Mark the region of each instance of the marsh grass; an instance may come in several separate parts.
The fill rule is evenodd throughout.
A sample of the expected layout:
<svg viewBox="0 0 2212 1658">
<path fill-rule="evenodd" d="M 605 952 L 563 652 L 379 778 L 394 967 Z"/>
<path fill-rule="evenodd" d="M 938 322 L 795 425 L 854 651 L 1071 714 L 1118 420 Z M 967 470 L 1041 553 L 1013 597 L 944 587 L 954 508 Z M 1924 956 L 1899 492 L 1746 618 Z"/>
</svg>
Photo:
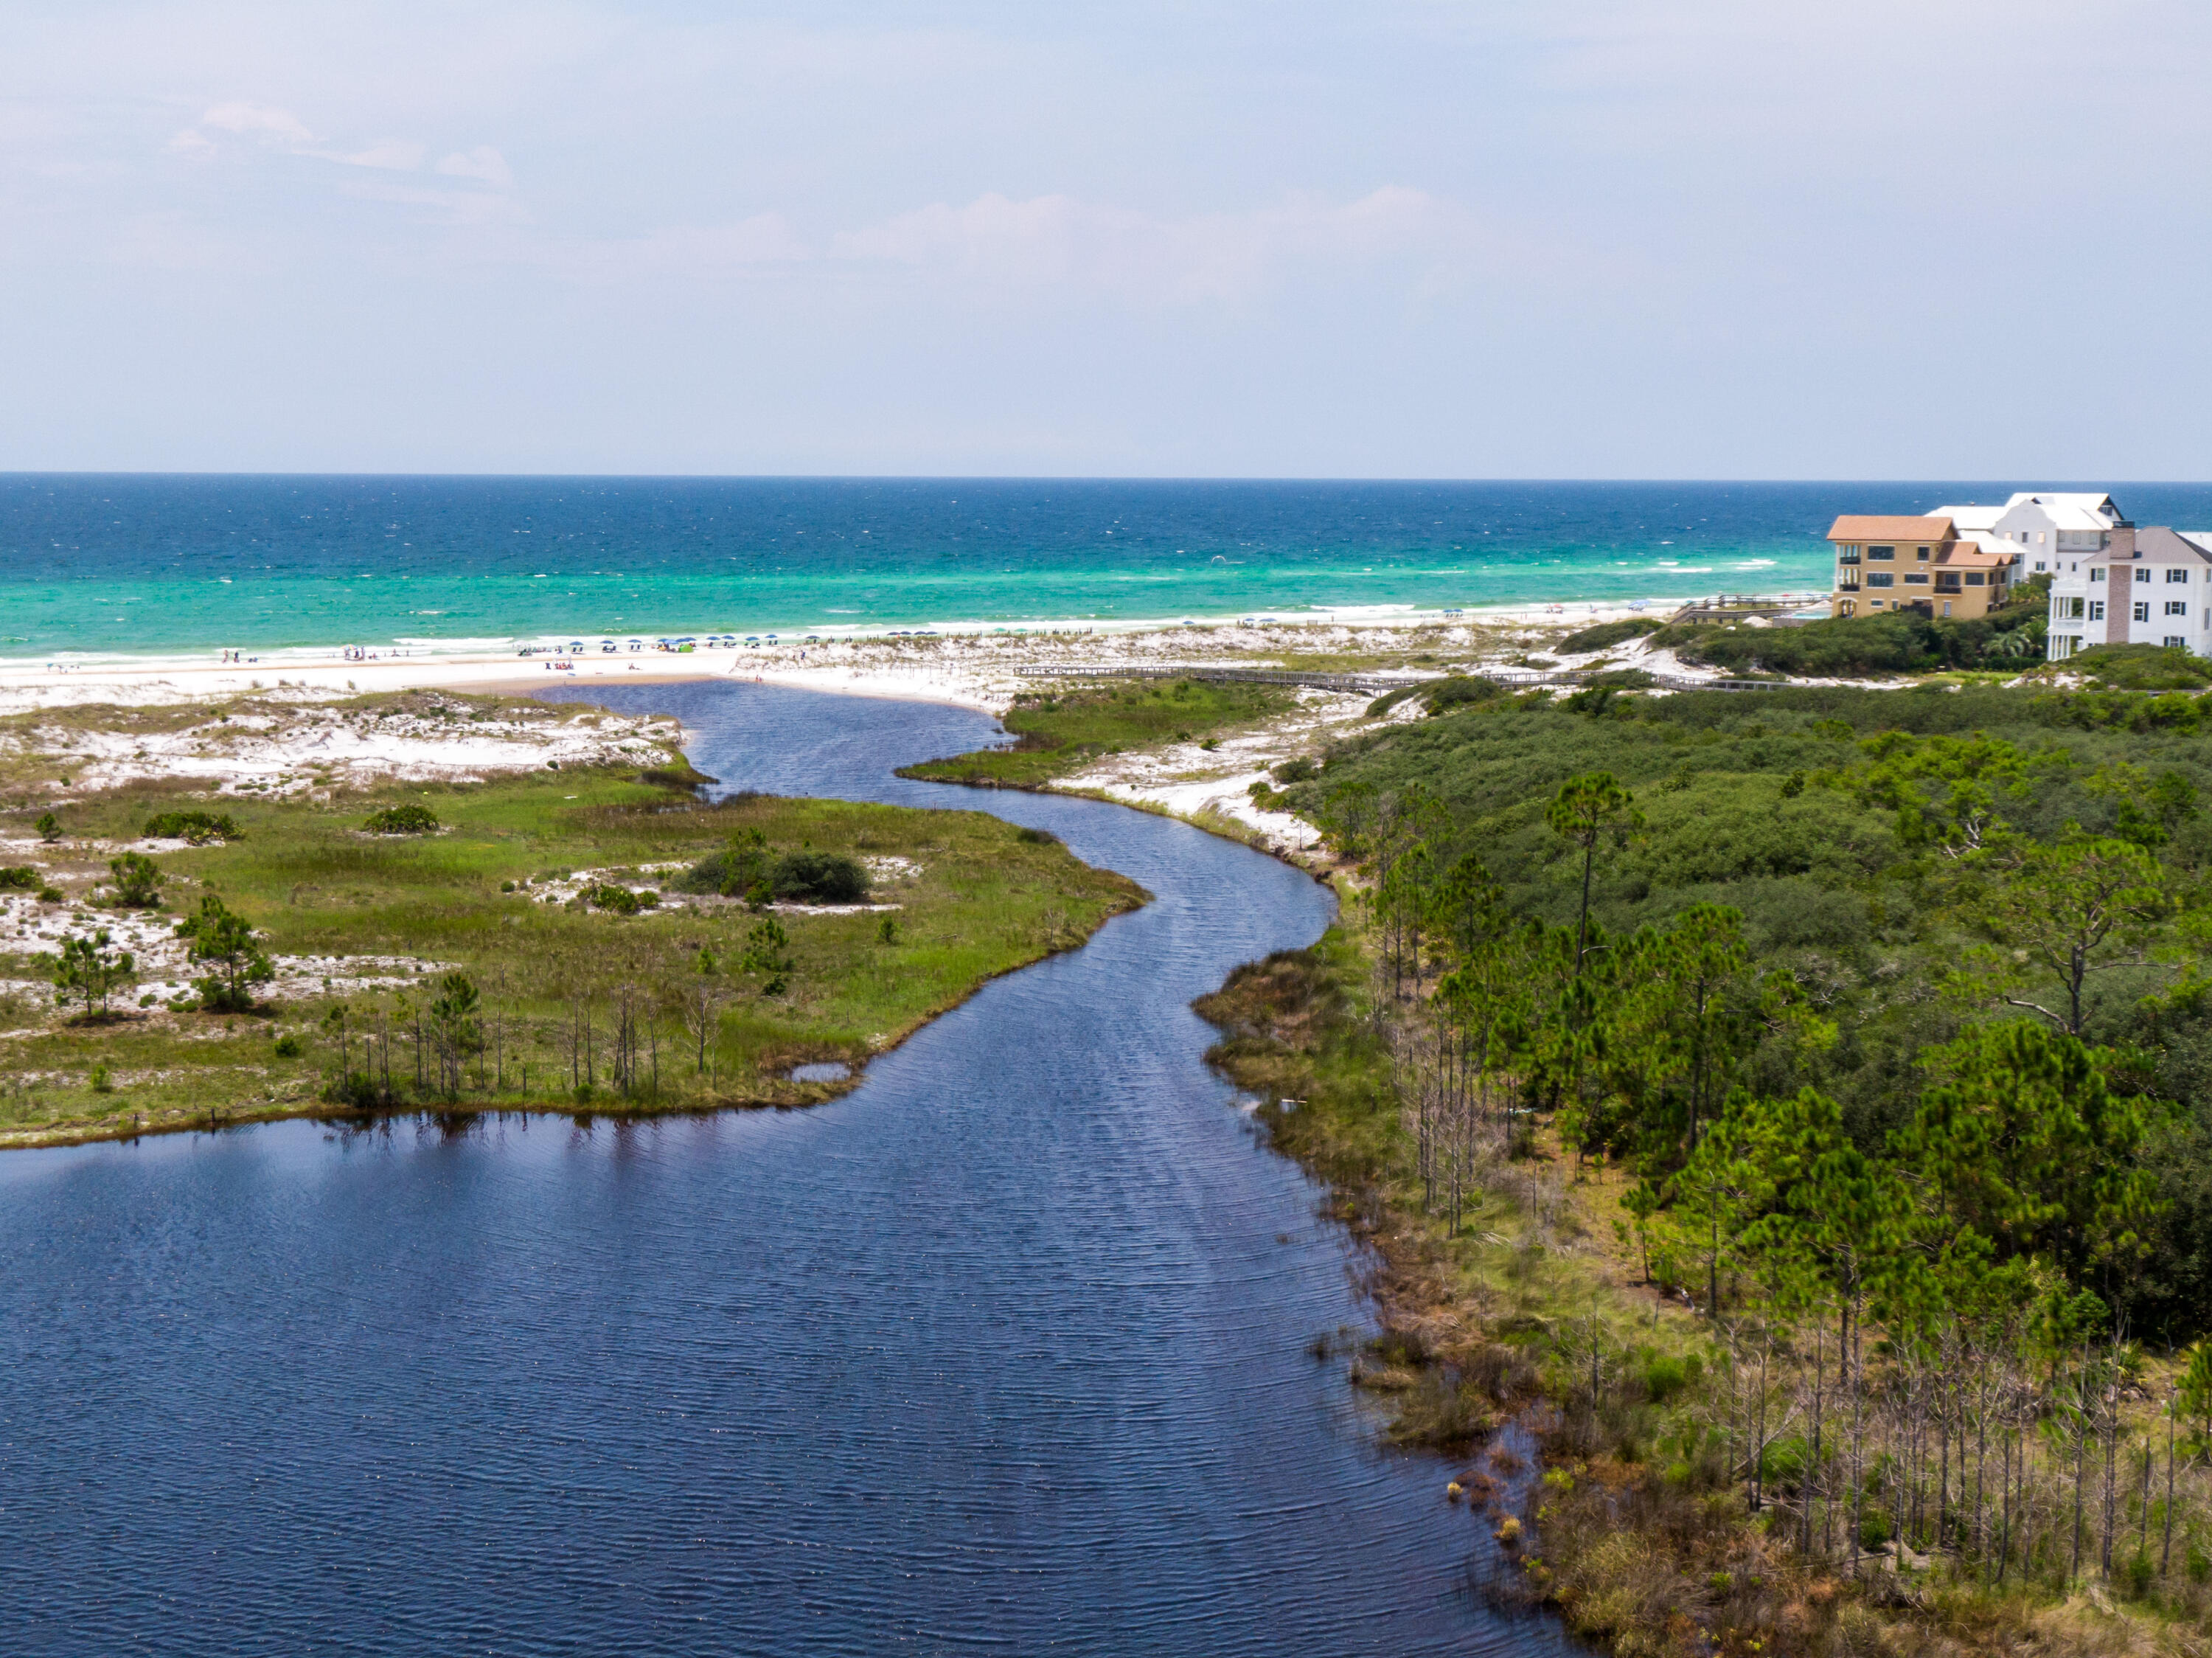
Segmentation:
<svg viewBox="0 0 2212 1658">
<path fill-rule="evenodd" d="M 1259 722 L 1293 705 L 1293 694 L 1282 687 L 1194 680 L 1143 680 L 1082 684 L 1027 692 L 1017 698 L 1003 723 L 1018 741 L 1010 748 L 980 751 L 901 768 L 901 777 L 981 786 L 1034 788 L 1112 753 L 1163 742 L 1206 740 Z"/>
<path fill-rule="evenodd" d="M 986 814 L 753 795 L 713 806 L 621 771 L 565 770 L 465 786 L 413 785 L 308 801 L 223 797 L 241 838 L 161 857 L 177 911 L 212 892 L 258 929 L 272 956 L 398 959 L 397 984 L 350 990 L 343 981 L 231 1017 L 131 1005 L 101 1027 L 63 1024 L 44 999 L 17 992 L 7 1022 L 19 1032 L 0 1046 L 0 1138 L 21 1143 L 31 1131 L 107 1132 L 307 1111 L 319 1100 L 469 1110 L 570 1100 L 580 1087 L 623 1109 L 694 1109 L 728 1103 L 804 1103 L 840 1092 L 839 1085 L 793 1083 L 784 1075 L 794 1063 L 836 1059 L 856 1067 L 996 974 L 1083 940 L 1105 919 L 1144 900 L 1136 886 Z M 741 903 L 712 899 L 624 914 L 544 900 L 544 873 L 695 863 L 750 830 L 773 849 L 847 856 L 860 850 L 908 858 L 919 873 L 878 884 L 875 899 L 899 905 L 895 943 L 884 942 L 878 914 L 779 913 L 793 969 L 781 995 L 738 966 L 754 917 Z M 427 1020 L 444 972 L 466 975 L 483 998 L 443 1087 Z M 130 839 L 167 790 L 122 789 L 74 804 L 76 835 Z M 88 904 L 106 858 L 88 844 L 46 848 L 41 872 L 66 887 L 84 925 L 100 917 Z M 365 811 L 402 793 L 434 813 L 443 833 L 387 839 L 359 832 Z M 0 939 L 9 978 L 36 977 L 40 940 Z M 684 1014 L 704 990 L 711 1005 L 705 1051 Z M 617 1028 L 627 1015 L 636 1052 L 616 1081 Z M 366 1044 L 374 1048 L 375 1085 L 356 1082 Z M 113 1092 L 95 1095 L 90 1078 L 103 1065 Z"/>
</svg>

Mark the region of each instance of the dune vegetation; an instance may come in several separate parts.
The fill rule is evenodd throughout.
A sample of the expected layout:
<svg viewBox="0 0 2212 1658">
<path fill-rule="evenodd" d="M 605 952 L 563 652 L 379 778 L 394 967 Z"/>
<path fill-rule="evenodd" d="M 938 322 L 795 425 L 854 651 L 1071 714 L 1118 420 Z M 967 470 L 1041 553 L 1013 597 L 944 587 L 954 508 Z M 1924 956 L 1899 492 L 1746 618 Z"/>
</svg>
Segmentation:
<svg viewBox="0 0 2212 1658">
<path fill-rule="evenodd" d="M 2212 748 L 2188 695 L 1988 689 L 1654 695 L 1603 689 L 1486 698 L 1347 741 L 1281 779 L 1285 800 L 1326 829 L 1348 901 L 1344 927 L 1320 947 L 1244 968 L 1200 1009 L 1224 1031 L 1215 1061 L 1259 1095 L 1276 1142 L 1332 1181 L 1342 1215 L 1376 1247 L 1382 1335 L 1354 1358 L 1352 1378 L 1394 1399 L 1395 1436 L 1459 1459 L 1459 1492 L 1498 1489 L 1477 1462 L 1494 1426 L 1533 1405 L 1547 1471 L 1510 1531 L 1526 1598 L 1557 1605 L 1577 1629 L 1633 1655 L 2197 1651 L 2212 1622 Z"/>
<path fill-rule="evenodd" d="M 1280 686 L 1188 680 L 1109 680 L 1042 689 L 1017 697 L 1002 723 L 1017 740 L 1010 747 L 980 751 L 902 768 L 901 776 L 923 780 L 998 787 L 1035 788 L 1107 756 L 1161 742 L 1212 741 L 1231 731 L 1247 728 L 1293 705 L 1294 693 Z"/>
</svg>

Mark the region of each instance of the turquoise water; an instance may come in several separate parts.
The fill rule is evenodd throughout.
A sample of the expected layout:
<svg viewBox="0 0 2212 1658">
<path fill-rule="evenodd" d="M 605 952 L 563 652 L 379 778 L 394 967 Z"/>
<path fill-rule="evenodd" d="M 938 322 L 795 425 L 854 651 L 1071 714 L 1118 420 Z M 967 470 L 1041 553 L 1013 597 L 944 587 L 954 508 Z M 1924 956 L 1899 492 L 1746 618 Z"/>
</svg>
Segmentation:
<svg viewBox="0 0 2212 1658">
<path fill-rule="evenodd" d="M 1949 501 L 2002 499 L 2016 484 L 1301 483 L 1188 481 L 495 479 L 0 475 L 0 657 L 144 655 L 414 643 L 427 648 L 587 637 L 1073 622 L 1107 626 L 1157 620 L 1345 613 L 1824 590 L 1829 569 L 1823 532 L 1837 511 L 1915 512 Z M 2115 491 L 2140 522 L 2212 523 L 2212 487 L 2134 485 Z"/>
</svg>

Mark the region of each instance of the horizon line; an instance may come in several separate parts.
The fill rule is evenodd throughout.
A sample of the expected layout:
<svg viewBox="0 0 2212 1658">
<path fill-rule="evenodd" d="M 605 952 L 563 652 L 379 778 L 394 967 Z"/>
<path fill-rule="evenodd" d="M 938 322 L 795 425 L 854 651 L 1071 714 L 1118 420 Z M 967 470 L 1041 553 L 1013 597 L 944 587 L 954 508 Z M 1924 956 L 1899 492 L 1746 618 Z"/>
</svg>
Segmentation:
<svg viewBox="0 0 2212 1658">
<path fill-rule="evenodd" d="M 51 479 L 542 481 L 738 483 L 1180 485 L 1915 485 L 2017 483 L 2021 476 L 1817 477 L 1524 475 L 1438 476 L 1397 475 L 948 472 L 760 472 L 483 471 L 273 470 L 58 468 L 0 469 L 0 481 Z M 2212 479 L 2135 479 L 2094 484 L 2080 478 L 2043 485 L 2055 492 L 2073 485 L 2110 491 L 2136 487 L 2212 487 Z"/>
</svg>

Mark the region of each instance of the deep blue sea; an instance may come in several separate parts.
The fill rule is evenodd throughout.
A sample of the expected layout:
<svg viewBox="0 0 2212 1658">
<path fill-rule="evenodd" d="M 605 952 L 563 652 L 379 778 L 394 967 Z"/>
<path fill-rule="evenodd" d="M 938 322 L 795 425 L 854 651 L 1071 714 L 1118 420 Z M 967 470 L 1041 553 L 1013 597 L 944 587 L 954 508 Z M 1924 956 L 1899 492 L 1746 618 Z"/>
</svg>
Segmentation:
<svg viewBox="0 0 2212 1658">
<path fill-rule="evenodd" d="M 2110 487 L 2139 522 L 2212 525 L 2212 485 L 1976 483 L 1482 483 L 69 475 L 0 474 L 0 657 L 34 658 L 413 644 L 428 649 L 588 636 L 1070 623 L 1095 625 L 1272 614 L 1285 618 L 1592 600 L 1671 600 L 1723 592 L 1819 592 L 1829 581 L 1824 532 L 1837 512 L 1917 512 L 1945 503 L 2000 501 L 2014 488 Z"/>
</svg>

